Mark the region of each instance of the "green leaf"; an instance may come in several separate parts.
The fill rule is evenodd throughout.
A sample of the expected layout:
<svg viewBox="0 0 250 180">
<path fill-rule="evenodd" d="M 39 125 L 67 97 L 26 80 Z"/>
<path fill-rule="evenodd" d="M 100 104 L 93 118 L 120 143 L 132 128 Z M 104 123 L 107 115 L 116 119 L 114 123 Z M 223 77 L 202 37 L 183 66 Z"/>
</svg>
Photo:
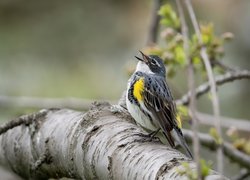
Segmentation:
<svg viewBox="0 0 250 180">
<path fill-rule="evenodd" d="M 250 138 L 245 145 L 244 148 L 244 152 L 246 152 L 249 156 L 250 154 Z"/>
<path fill-rule="evenodd" d="M 209 175 L 211 167 L 211 163 L 208 163 L 203 159 L 200 160 L 201 169 L 201 173 L 203 178 L 204 178 Z"/>
<path fill-rule="evenodd" d="M 221 144 L 222 142 L 222 140 L 217 131 L 215 128 L 210 128 L 209 133 L 214 139 L 215 140 L 217 144 Z"/>
<path fill-rule="evenodd" d="M 174 50 L 175 58 L 175 59 L 178 63 L 179 64 L 183 66 L 187 63 L 186 62 L 185 53 L 182 45 L 177 45 Z"/>
<path fill-rule="evenodd" d="M 172 28 L 179 29 L 180 27 L 180 21 L 176 13 L 172 8 L 170 4 L 166 4 L 164 5 L 160 8 L 160 9 L 158 13 L 162 18 L 160 22 L 161 24 L 166 26 L 169 27 L 174 27 Z"/>
<path fill-rule="evenodd" d="M 198 65 L 201 64 L 201 60 L 200 56 L 197 56 L 193 57 L 192 61 L 194 65 Z"/>
<path fill-rule="evenodd" d="M 180 106 L 177 106 L 177 110 L 179 115 L 183 116 L 187 116 L 186 117 L 190 114 L 188 114 L 188 110 L 187 106 L 182 105 L 178 105 Z"/>
</svg>

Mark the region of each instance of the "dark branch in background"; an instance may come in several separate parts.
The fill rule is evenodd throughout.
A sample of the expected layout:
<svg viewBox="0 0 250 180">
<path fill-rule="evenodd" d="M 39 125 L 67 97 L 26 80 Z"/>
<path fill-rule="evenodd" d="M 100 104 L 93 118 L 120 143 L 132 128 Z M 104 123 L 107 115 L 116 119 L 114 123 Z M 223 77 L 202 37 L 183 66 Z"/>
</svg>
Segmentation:
<svg viewBox="0 0 250 180">
<path fill-rule="evenodd" d="M 219 87 L 219 85 L 223 85 L 225 83 L 231 82 L 235 80 L 246 79 L 250 79 L 250 71 L 248 70 L 240 70 L 242 71 L 237 70 L 239 71 L 225 73 L 224 75 L 220 75 L 216 77 L 215 78 L 216 83 Z M 197 98 L 206 93 L 210 90 L 210 86 L 208 82 L 205 83 L 201 85 L 197 88 L 196 89 L 196 96 Z M 176 101 L 176 104 L 179 105 L 188 105 L 190 101 L 190 92 L 189 92 L 183 96 L 182 97 L 182 98 Z"/>
<path fill-rule="evenodd" d="M 92 100 L 76 98 L 49 98 L 29 97 L 25 97 L 23 96 L 19 97 L 7 96 L 0 95 L 0 107 L 15 107 L 34 108 L 71 108 L 81 110 L 88 110 L 91 105 L 95 100 L 92 99 Z M 100 101 L 102 100 L 97 100 Z"/>
<path fill-rule="evenodd" d="M 183 46 L 186 58 L 188 62 L 188 86 L 190 91 L 190 95 L 189 114 L 193 121 L 192 125 L 192 129 L 194 133 L 193 139 L 193 143 L 194 159 L 196 163 L 197 167 L 198 180 L 202 179 L 201 178 L 201 174 L 200 159 L 200 148 L 198 136 L 198 120 L 196 114 L 196 103 L 195 90 L 194 71 L 193 65 L 190 56 L 189 38 L 188 33 L 188 27 L 186 22 L 184 13 L 182 5 L 180 1 L 181 0 L 176 0 L 177 8 L 179 13 L 181 24 L 181 30 L 183 37 Z"/>
<path fill-rule="evenodd" d="M 159 27 L 160 17 L 158 14 L 158 12 L 161 6 L 163 0 L 153 0 L 153 8 L 152 12 L 150 25 L 149 27 L 149 31 L 146 44 L 148 46 L 152 45 L 152 44 L 156 43 L 157 39 L 158 31 Z"/>
<path fill-rule="evenodd" d="M 16 106 L 14 107 L 35 108 L 49 108 L 53 107 L 60 108 L 69 108 L 86 110 L 90 107 L 92 102 L 96 100 L 91 100 L 76 98 L 50 98 L 28 97 L 17 97 L 0 95 L 0 107 L 11 107 Z M 240 70 L 233 72 L 229 72 L 223 75 L 220 75 L 215 78 L 217 86 L 218 85 L 222 85 L 226 83 L 231 82 L 235 80 L 248 79 L 250 79 L 250 71 L 248 70 Z M 209 91 L 210 87 L 208 83 L 205 83 L 196 88 L 196 96 L 197 98 L 206 93 Z M 190 92 L 186 94 L 180 99 L 176 101 L 177 105 L 188 105 L 190 100 Z"/>
<path fill-rule="evenodd" d="M 17 97 L 0 95 L 0 107 L 12 107 L 33 108 L 53 108 L 51 107 L 60 108 L 69 108 L 83 110 L 88 110 L 91 105 L 92 102 L 97 100 L 92 100 L 76 98 L 50 98 L 28 97 Z M 223 75 L 220 75 L 215 78 L 216 83 L 218 86 L 236 80 L 246 79 L 250 79 L 250 71 L 248 70 L 240 70 L 233 72 L 229 72 Z M 195 92 L 197 98 L 206 93 L 209 91 L 210 87 L 208 83 L 205 83 L 196 88 Z M 190 100 L 190 92 L 186 93 L 181 99 L 176 100 L 176 104 L 179 105 L 188 105 Z M 114 103 L 116 102 L 112 102 L 110 103 Z"/>
<path fill-rule="evenodd" d="M 231 159 L 237 162 L 241 165 L 249 169 L 250 169 L 250 156 L 240 151 L 233 147 L 230 143 L 224 142 L 221 145 L 222 148 L 225 155 Z M 198 133 L 198 135 L 201 145 L 203 145 L 210 148 L 212 150 L 216 150 L 220 145 L 216 143 L 216 142 L 210 135 L 203 133 Z M 183 133 L 187 141 L 190 142 L 192 141 L 192 138 L 194 134 L 192 131 L 183 129 Z"/>
<path fill-rule="evenodd" d="M 249 175 L 250 177 L 250 170 L 246 169 L 241 169 L 243 170 L 240 170 L 239 174 L 238 174 L 233 177 L 232 176 L 232 180 L 243 180 L 247 178 Z"/>
<path fill-rule="evenodd" d="M 92 102 L 97 101 L 95 100 L 91 101 L 89 100 L 81 99 L 77 99 L 75 98 L 69 101 L 68 97 L 64 99 L 62 98 L 48 98 L 26 97 L 18 97 L 0 96 L 0 107 L 12 107 L 33 108 L 47 108 L 56 107 L 60 108 L 61 107 L 75 109 L 88 110 L 91 106 Z M 221 117 L 222 122 L 222 126 L 226 128 L 235 127 L 239 130 L 249 132 L 250 130 L 249 128 L 250 126 L 249 120 L 232 118 L 230 117 Z M 215 120 L 215 119 L 212 115 L 198 112 L 196 112 L 197 117 L 198 115 L 199 123 L 206 125 L 210 125 L 212 126 Z M 15 123 L 18 125 L 18 123 L 25 124 L 30 124 L 24 121 L 22 122 L 19 121 Z M 118 104 L 120 105 L 125 108 L 126 108 L 125 99 L 123 103 L 124 104 Z M 2 129 L 0 127 L 0 135 L 1 133 Z M 181 100 L 176 101 L 179 103 L 180 101 Z M 124 95 L 125 97 L 125 93 L 124 91 Z M 41 103 L 39 103 L 40 101 L 41 99 Z M 73 103 L 76 102 L 76 104 Z M 55 106 L 52 105 L 54 104 Z"/>
<path fill-rule="evenodd" d="M 232 127 L 236 128 L 236 129 L 241 131 L 250 132 L 250 122 L 249 120 L 237 119 L 229 117 L 225 117 L 221 116 L 221 123 L 222 127 L 226 128 L 230 128 Z M 204 113 L 198 112 L 196 112 L 197 117 L 198 115 L 199 123 L 201 124 L 213 126 L 214 125 L 214 121 L 216 121 L 216 119 L 212 115 Z"/>
</svg>

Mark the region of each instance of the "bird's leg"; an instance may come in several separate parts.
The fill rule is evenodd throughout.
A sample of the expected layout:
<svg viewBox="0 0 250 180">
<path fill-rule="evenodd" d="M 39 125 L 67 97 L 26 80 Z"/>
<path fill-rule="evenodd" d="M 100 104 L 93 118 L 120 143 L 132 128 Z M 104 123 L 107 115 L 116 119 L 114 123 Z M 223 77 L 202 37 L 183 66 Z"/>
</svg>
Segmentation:
<svg viewBox="0 0 250 180">
<path fill-rule="evenodd" d="M 140 136 L 144 138 L 145 139 L 141 141 L 152 141 L 156 138 L 158 137 L 155 137 L 156 135 L 160 130 L 160 128 L 155 131 L 153 131 L 148 134 L 139 133 Z"/>
<path fill-rule="evenodd" d="M 160 130 L 160 128 L 159 128 L 155 131 L 153 131 L 147 135 L 149 136 L 151 141 L 153 140 Z"/>
</svg>

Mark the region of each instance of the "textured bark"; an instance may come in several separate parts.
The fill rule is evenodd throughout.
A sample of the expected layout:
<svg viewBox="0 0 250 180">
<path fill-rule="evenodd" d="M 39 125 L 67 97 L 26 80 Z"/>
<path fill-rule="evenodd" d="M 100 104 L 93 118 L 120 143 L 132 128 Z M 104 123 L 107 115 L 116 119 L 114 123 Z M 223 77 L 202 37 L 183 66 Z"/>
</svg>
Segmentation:
<svg viewBox="0 0 250 180">
<path fill-rule="evenodd" d="M 118 106 L 111 106 L 108 104 L 96 104 L 86 113 L 65 109 L 53 109 L 43 110 L 38 113 L 28 116 L 24 116 L 30 121 L 12 128 L 1 134 L 0 139 L 0 164 L 12 170 L 19 175 L 26 179 L 30 178 L 39 179 L 66 177 L 78 179 L 115 179 L 119 180 L 128 179 L 128 180 L 135 179 L 186 179 L 184 174 L 181 178 L 176 168 L 182 168 L 182 162 L 188 162 L 191 168 L 195 169 L 195 163 L 178 151 L 167 146 L 156 140 L 152 141 L 142 136 L 145 131 L 136 126 L 130 116 Z M 210 174 L 206 179 L 227 179 L 211 170 Z"/>
</svg>

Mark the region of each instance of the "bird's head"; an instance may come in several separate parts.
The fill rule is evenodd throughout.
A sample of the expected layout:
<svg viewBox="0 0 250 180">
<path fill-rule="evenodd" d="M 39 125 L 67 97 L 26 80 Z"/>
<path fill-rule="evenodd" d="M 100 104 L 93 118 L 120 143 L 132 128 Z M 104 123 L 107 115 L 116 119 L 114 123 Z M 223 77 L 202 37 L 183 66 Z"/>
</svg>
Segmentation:
<svg viewBox="0 0 250 180">
<path fill-rule="evenodd" d="M 162 59 L 159 57 L 155 55 L 150 55 L 148 56 L 143 53 L 140 51 L 142 58 L 135 56 L 139 61 L 136 68 L 136 71 L 140 71 L 147 74 L 152 74 L 159 75 L 165 77 L 166 75 L 166 71 L 165 66 Z"/>
</svg>

